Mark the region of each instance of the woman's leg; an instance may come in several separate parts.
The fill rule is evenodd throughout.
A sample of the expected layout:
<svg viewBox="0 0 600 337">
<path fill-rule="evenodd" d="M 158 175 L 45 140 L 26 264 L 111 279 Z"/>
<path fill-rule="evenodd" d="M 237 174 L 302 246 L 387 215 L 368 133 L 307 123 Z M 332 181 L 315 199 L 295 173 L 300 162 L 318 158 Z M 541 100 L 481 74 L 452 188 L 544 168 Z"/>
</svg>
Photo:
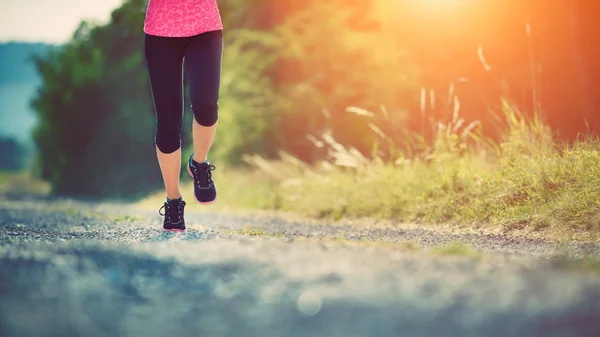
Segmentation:
<svg viewBox="0 0 600 337">
<path fill-rule="evenodd" d="M 183 39 L 145 35 L 144 48 L 156 115 L 156 129 L 155 140 L 157 157 L 163 178 L 167 199 L 177 199 L 181 197 L 179 186 L 181 163 L 181 135 L 183 108 L 183 99 L 182 78 L 184 50 L 187 41 Z"/>
<path fill-rule="evenodd" d="M 190 100 L 192 105 L 193 119 L 193 128 L 192 126 L 194 153 L 189 159 L 187 167 L 194 179 L 194 194 L 197 201 L 203 204 L 208 204 L 214 202 L 218 194 L 210 172 L 216 168 L 208 162 L 207 157 L 215 135 L 218 117 L 218 104 L 223 44 L 222 31 L 213 31 L 194 36 L 186 49 L 185 56 L 185 63 L 190 85 Z"/>
<path fill-rule="evenodd" d="M 192 126 L 194 154 L 193 159 L 197 162 L 205 162 L 208 158 L 208 153 L 212 145 L 217 126 L 218 116 L 218 104 L 223 44 L 222 31 L 212 31 L 193 37 L 185 52 L 185 64 L 189 79 L 190 99 L 194 116 Z"/>
</svg>

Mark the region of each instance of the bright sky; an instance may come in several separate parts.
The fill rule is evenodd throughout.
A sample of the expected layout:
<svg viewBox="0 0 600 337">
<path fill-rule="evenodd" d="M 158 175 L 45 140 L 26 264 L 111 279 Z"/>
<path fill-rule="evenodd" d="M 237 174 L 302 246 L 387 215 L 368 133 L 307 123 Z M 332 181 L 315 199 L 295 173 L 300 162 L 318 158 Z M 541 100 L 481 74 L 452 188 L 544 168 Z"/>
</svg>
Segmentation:
<svg viewBox="0 0 600 337">
<path fill-rule="evenodd" d="M 33 42 L 60 43 L 68 41 L 75 30 L 83 19 L 102 22 L 108 21 L 111 11 L 120 6 L 123 0 L 0 0 L 0 42 L 13 40 Z"/>
</svg>

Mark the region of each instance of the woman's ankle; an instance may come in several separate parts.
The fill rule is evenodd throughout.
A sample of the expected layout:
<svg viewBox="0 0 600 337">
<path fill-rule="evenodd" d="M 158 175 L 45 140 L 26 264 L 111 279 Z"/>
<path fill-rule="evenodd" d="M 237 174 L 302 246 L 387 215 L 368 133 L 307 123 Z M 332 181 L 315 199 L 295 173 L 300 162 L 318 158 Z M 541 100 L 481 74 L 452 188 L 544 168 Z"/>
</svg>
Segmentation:
<svg viewBox="0 0 600 337">
<path fill-rule="evenodd" d="M 177 196 L 176 194 L 172 195 L 167 194 L 166 199 L 167 197 L 167 201 L 173 200 L 177 200 L 182 198 L 181 194 L 180 194 Z"/>
</svg>

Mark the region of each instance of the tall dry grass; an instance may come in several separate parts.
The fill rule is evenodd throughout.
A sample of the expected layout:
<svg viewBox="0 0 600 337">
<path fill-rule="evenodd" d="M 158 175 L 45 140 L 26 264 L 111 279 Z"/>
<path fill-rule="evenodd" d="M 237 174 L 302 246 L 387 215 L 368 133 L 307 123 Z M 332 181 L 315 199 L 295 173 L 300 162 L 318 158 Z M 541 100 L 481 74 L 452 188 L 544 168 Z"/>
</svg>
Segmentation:
<svg viewBox="0 0 600 337">
<path fill-rule="evenodd" d="M 308 216 L 338 219 L 346 217 L 378 217 L 418 223 L 498 227 L 508 230 L 545 231 L 573 236 L 598 231 L 600 216 L 600 140 L 583 136 L 573 144 L 562 143 L 554 138 L 551 131 L 538 116 L 527 118 L 506 100 L 502 100 L 502 115 L 507 127 L 501 140 L 495 141 L 483 136 L 477 122 L 467 123 L 459 116 L 458 107 L 449 122 L 432 124 L 436 129 L 435 138 L 428 144 L 417 134 L 412 134 L 411 142 L 389 146 L 394 157 L 374 151 L 371 156 L 366 156 L 355 149 L 339 143 L 331 133 L 310 136 L 315 146 L 326 147 L 329 158 L 312 167 L 283 152 L 278 161 L 268 161 L 258 156 L 248 156 L 244 159 L 251 167 L 243 171 L 228 171 L 216 176 L 221 198 L 219 207 L 230 209 L 272 209 L 298 212 Z M 376 124 L 370 124 L 371 130 L 379 135 L 382 141 L 391 143 L 391 138 L 384 134 Z M 349 112 L 373 115 L 352 107 Z"/>
</svg>

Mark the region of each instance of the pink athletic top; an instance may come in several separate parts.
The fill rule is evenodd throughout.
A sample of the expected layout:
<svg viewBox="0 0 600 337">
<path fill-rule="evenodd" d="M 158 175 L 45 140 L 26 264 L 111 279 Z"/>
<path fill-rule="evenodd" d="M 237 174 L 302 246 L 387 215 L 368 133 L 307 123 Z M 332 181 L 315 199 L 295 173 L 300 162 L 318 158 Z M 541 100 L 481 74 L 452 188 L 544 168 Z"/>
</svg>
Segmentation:
<svg viewBox="0 0 600 337">
<path fill-rule="evenodd" d="M 150 35 L 169 37 L 183 37 L 196 35 L 201 33 L 223 29 L 222 22 L 216 0 L 149 0 L 144 23 L 144 32 Z"/>
</svg>

